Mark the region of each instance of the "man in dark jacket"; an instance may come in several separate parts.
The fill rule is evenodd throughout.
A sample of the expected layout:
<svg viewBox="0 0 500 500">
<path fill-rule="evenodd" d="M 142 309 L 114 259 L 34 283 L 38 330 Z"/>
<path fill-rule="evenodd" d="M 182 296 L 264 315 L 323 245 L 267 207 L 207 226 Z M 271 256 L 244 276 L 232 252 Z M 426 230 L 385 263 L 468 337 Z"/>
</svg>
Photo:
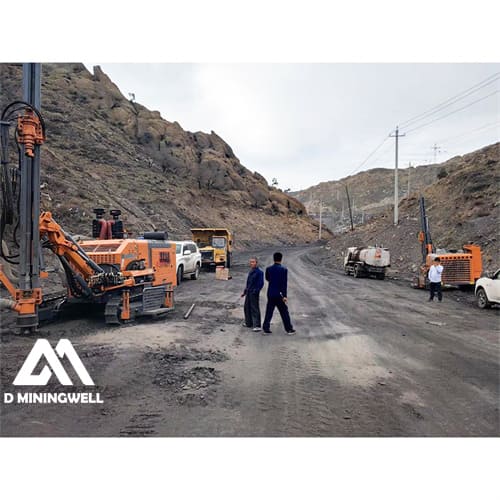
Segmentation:
<svg viewBox="0 0 500 500">
<path fill-rule="evenodd" d="M 286 268 L 281 264 L 283 255 L 279 252 L 275 252 L 273 256 L 274 264 L 266 269 L 265 275 L 266 279 L 269 283 L 267 294 L 268 299 L 263 327 L 263 334 L 270 334 L 270 323 L 276 306 L 279 311 L 286 331 L 289 335 L 293 335 L 295 331 L 292 325 L 287 305 L 288 301 L 287 296 L 287 280 L 288 272 Z"/>
<path fill-rule="evenodd" d="M 258 261 L 256 257 L 252 257 L 249 261 L 250 271 L 248 275 L 246 287 L 241 297 L 245 296 L 244 310 L 245 318 L 244 326 L 251 328 L 256 332 L 261 330 L 261 319 L 259 299 L 260 292 L 264 285 L 264 276 L 262 271 L 258 266 Z"/>
</svg>

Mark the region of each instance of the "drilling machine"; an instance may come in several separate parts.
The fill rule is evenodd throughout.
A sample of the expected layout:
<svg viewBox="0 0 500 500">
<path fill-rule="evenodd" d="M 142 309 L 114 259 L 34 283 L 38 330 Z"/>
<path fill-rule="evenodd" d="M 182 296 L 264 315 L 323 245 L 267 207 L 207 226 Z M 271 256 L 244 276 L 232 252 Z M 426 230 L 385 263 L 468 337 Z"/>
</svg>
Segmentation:
<svg viewBox="0 0 500 500">
<path fill-rule="evenodd" d="M 6 227 L 15 225 L 11 235 L 19 252 L 15 255 L 4 251 L 5 245 L 0 246 L 0 281 L 11 295 L 12 299 L 0 299 L 0 306 L 8 307 L 17 313 L 16 322 L 22 333 L 31 333 L 37 329 L 41 314 L 54 306 L 52 298 L 43 294 L 39 279 L 46 277 L 41 249 L 46 248 L 53 252 L 60 261 L 66 277 L 67 301 L 74 303 L 85 303 L 104 308 L 104 316 L 107 324 L 117 324 L 131 320 L 140 315 L 159 315 L 173 309 L 173 289 L 176 278 L 175 245 L 168 242 L 166 233 L 145 233 L 142 239 L 125 239 L 120 210 L 110 211 L 114 221 L 103 221 L 103 209 L 98 209 L 93 224 L 93 240 L 76 242 L 53 218 L 49 211 L 40 213 L 40 147 L 46 140 L 44 120 L 40 112 L 40 92 L 41 64 L 23 64 L 23 100 L 10 103 L 0 115 L 2 211 L 0 225 L 0 238 L 3 244 Z M 18 168 L 9 165 L 9 129 L 16 122 L 15 137 L 19 155 Z M 18 267 L 18 283 L 14 282 L 3 269 L 2 260 Z"/>
<path fill-rule="evenodd" d="M 479 246 L 471 244 L 463 245 L 462 251 L 456 252 L 436 253 L 431 237 L 428 217 L 426 213 L 424 197 L 420 197 L 419 201 L 421 225 L 422 229 L 417 235 L 422 247 L 422 261 L 418 275 L 414 281 L 415 288 L 427 288 L 427 275 L 430 267 L 435 257 L 439 256 L 441 265 L 443 266 L 442 280 L 443 286 L 467 286 L 474 285 L 475 281 L 481 276 L 482 270 L 482 260 L 481 249 Z"/>
</svg>

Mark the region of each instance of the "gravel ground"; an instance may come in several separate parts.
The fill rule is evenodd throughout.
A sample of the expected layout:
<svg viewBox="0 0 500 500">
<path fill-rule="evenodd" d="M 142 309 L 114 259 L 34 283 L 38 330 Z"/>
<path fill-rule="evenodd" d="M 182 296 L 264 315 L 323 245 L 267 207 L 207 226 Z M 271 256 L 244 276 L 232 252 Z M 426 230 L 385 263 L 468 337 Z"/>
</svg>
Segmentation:
<svg viewBox="0 0 500 500">
<path fill-rule="evenodd" d="M 0 432 L 1 436 L 499 436 L 499 310 L 480 311 L 467 299 L 470 295 L 446 292 L 442 303 L 427 303 L 427 294 L 400 282 L 350 278 L 326 264 L 326 249 L 313 246 L 285 249 L 285 264 L 289 269 L 290 309 L 297 335 L 286 337 L 278 315 L 273 319 L 272 335 L 266 337 L 243 328 L 240 294 L 245 282 L 247 251 L 238 254 L 230 281 L 216 281 L 213 273 L 203 273 L 199 281 L 184 281 L 176 293 L 176 311 L 159 320 L 140 320 L 128 325 L 108 329 L 99 315 L 75 310 L 55 323 L 45 325 L 38 334 L 53 344 L 60 338 L 70 338 L 105 401 L 100 405 L 33 405 L 1 404 Z M 0 352 L 2 392 L 15 392 L 12 381 L 36 339 L 14 336 L 4 327 Z M 268 265 L 273 249 L 255 250 L 263 265 Z M 48 390 L 65 391 L 52 376 Z M 182 316 L 194 301 L 197 305 L 187 321 Z"/>
</svg>

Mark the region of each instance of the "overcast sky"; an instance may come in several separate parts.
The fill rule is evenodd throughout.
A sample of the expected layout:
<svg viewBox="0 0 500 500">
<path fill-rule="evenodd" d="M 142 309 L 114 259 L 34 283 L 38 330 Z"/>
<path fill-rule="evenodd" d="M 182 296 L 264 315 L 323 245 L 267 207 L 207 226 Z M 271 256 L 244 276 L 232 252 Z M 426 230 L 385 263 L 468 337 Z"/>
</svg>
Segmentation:
<svg viewBox="0 0 500 500">
<path fill-rule="evenodd" d="M 500 64 L 141 64 L 101 64 L 102 68 L 119 87 L 126 97 L 132 91 L 137 101 L 151 109 L 158 110 L 165 119 L 179 122 L 185 130 L 215 132 L 228 142 L 243 165 L 264 175 L 269 182 L 276 177 L 281 188 L 302 189 L 323 181 L 342 178 L 354 171 L 397 125 L 440 104 L 500 71 Z M 465 109 L 412 132 L 400 140 L 400 166 L 432 163 L 434 158 L 433 145 L 438 145 L 437 161 L 442 161 L 457 154 L 462 154 L 500 139 L 500 80 L 496 80 L 464 98 L 426 118 L 401 128 L 402 133 L 441 117 L 492 93 L 497 92 Z M 394 139 L 388 139 L 361 169 L 394 166 Z"/>
</svg>

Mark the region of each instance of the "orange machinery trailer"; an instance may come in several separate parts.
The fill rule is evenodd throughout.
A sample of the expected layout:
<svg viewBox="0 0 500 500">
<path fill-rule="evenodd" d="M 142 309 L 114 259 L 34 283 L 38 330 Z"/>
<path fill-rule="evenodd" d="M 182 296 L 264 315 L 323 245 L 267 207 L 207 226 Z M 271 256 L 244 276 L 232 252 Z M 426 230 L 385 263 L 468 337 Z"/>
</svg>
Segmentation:
<svg viewBox="0 0 500 500">
<path fill-rule="evenodd" d="M 443 286 L 465 286 L 474 285 L 476 280 L 482 275 L 482 258 L 481 249 L 479 246 L 472 244 L 463 245 L 462 251 L 442 253 L 437 254 L 433 245 L 430 233 L 428 218 L 426 214 L 424 197 L 420 197 L 420 214 L 422 229 L 419 233 L 418 238 L 422 246 L 422 263 L 420 267 L 419 273 L 415 280 L 414 285 L 418 288 L 426 288 L 428 283 L 427 275 L 430 267 L 435 257 L 439 257 L 441 265 L 443 266 L 442 280 Z"/>
</svg>

